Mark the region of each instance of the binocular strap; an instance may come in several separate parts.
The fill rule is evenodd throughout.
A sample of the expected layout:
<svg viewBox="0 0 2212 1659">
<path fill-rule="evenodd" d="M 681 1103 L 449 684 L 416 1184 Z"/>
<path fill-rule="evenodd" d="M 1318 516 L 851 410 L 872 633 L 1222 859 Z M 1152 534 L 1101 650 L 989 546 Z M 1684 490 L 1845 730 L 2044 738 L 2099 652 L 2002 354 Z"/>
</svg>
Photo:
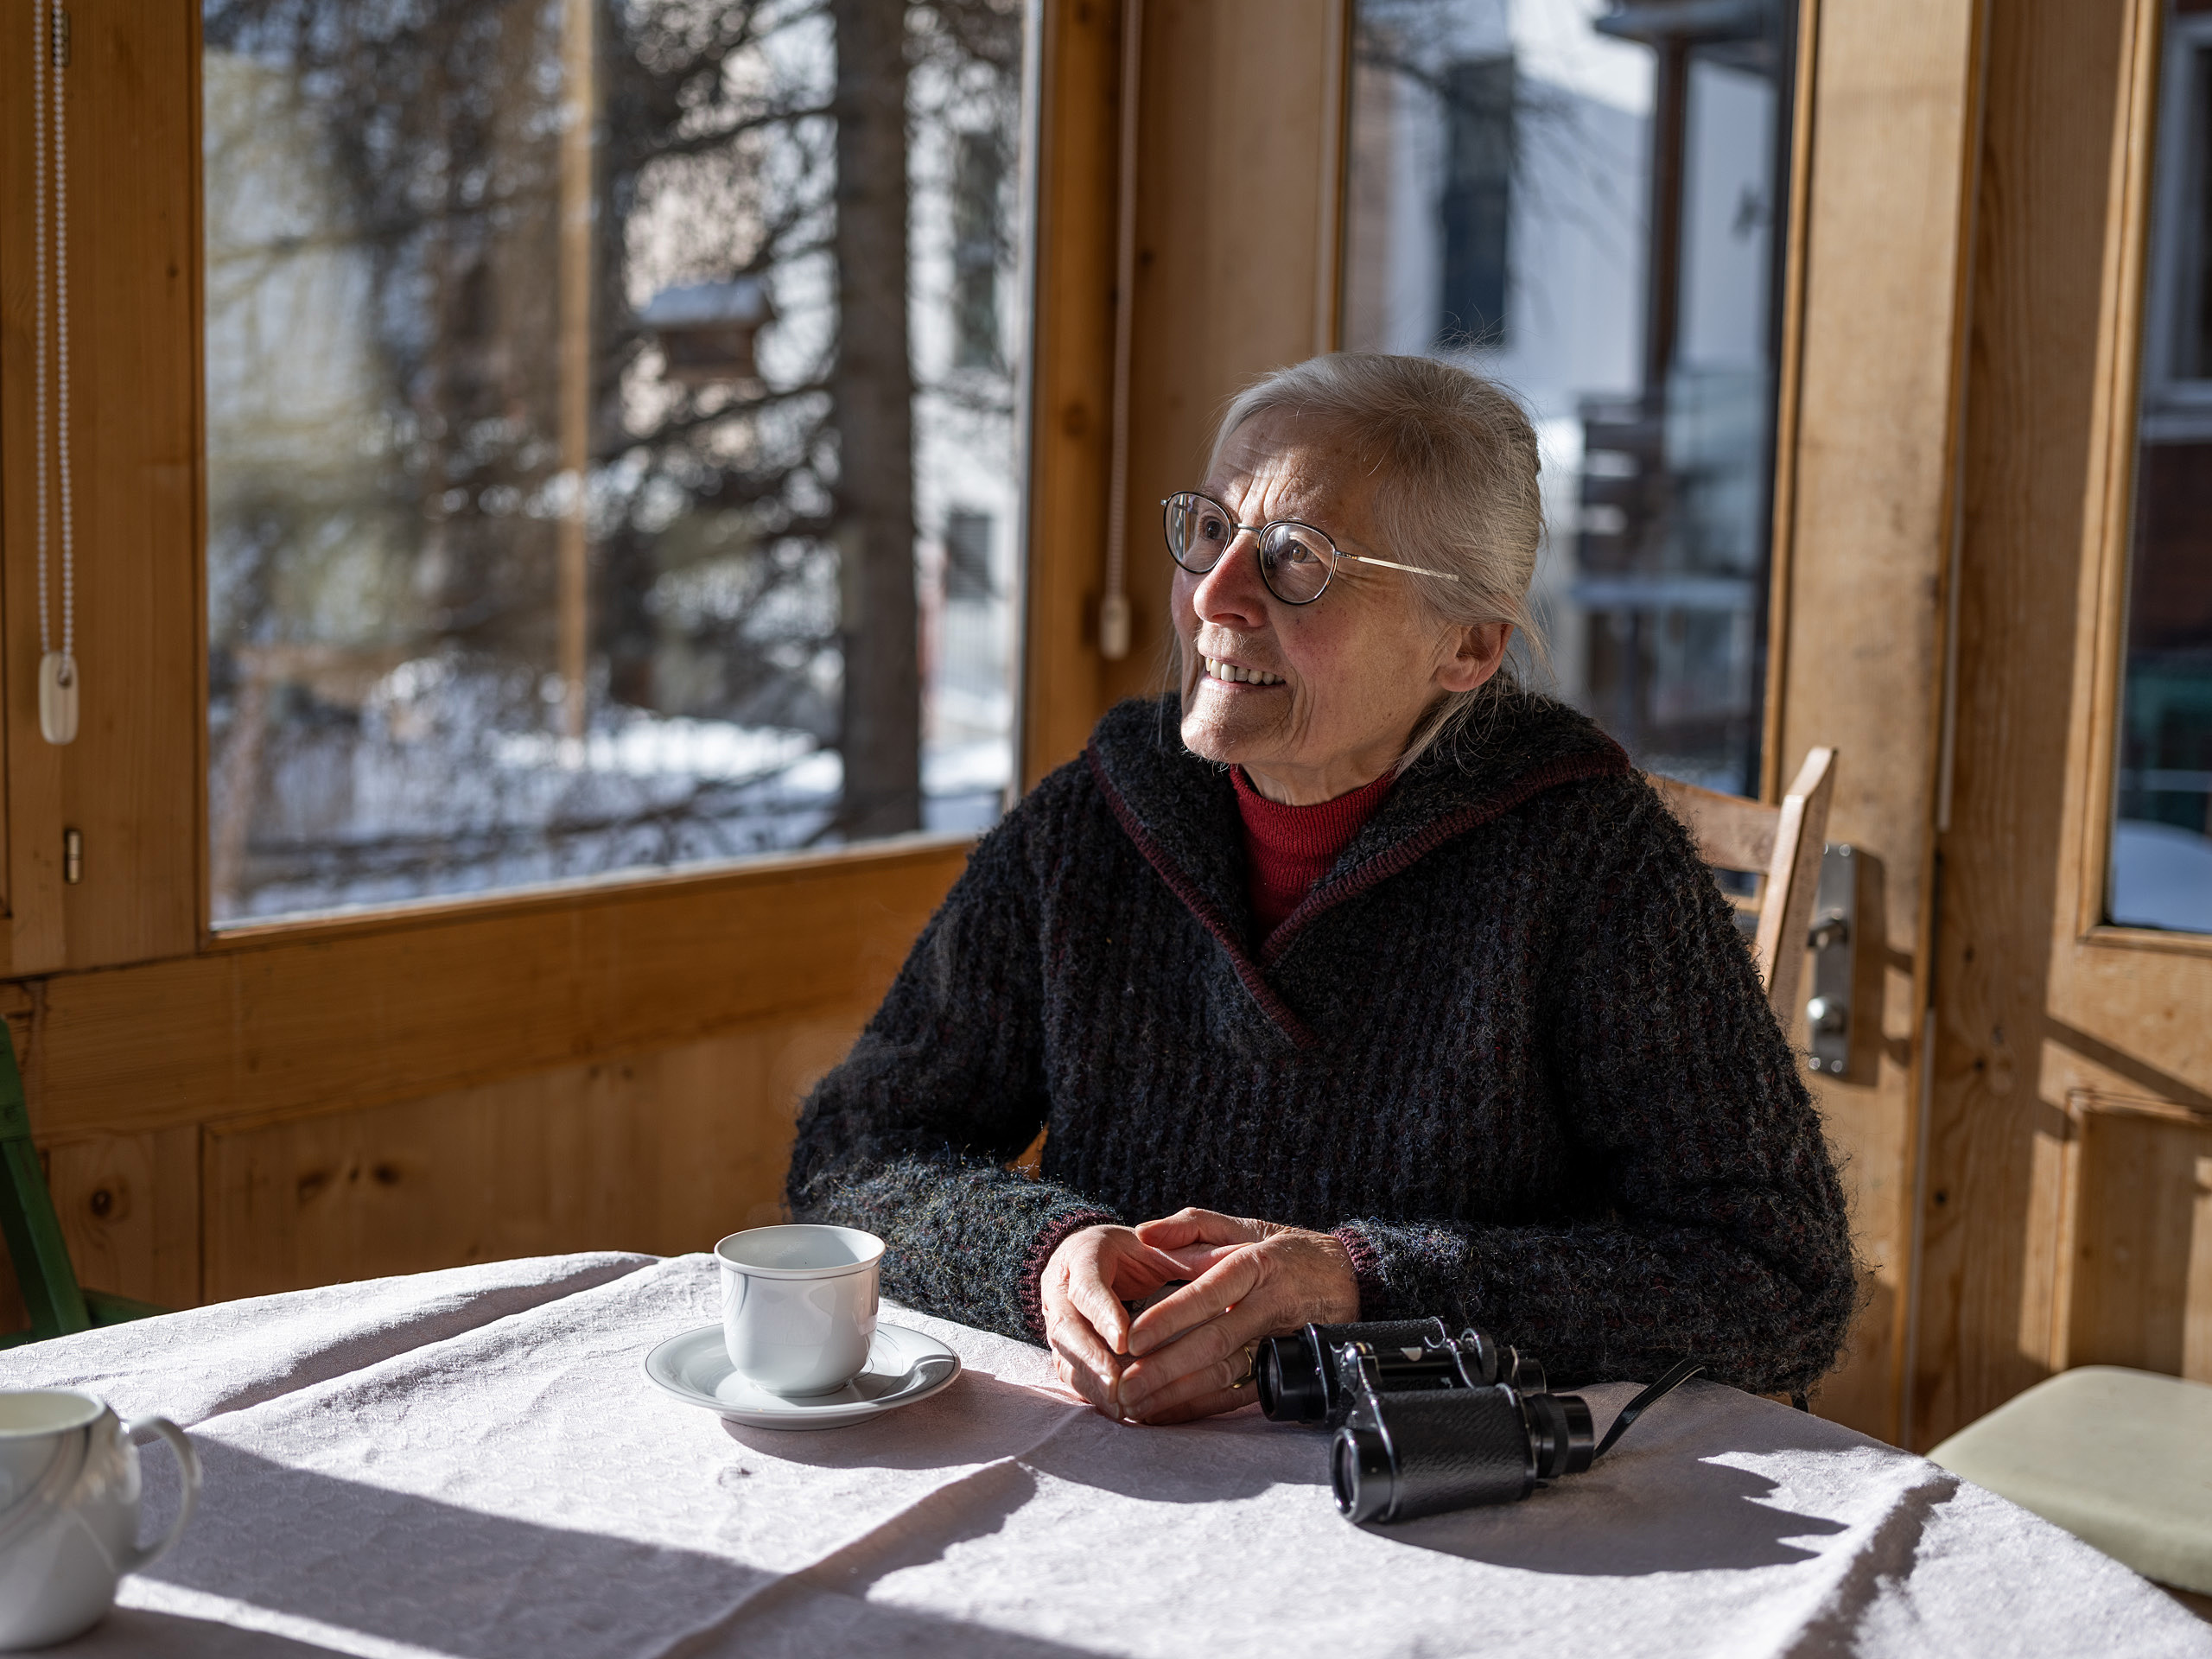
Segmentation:
<svg viewBox="0 0 2212 1659">
<path fill-rule="evenodd" d="M 1592 1461 L 1610 1449 L 1644 1410 L 1702 1370 L 1700 1363 L 1684 1359 L 1668 1370 L 1658 1380 L 1643 1389 L 1621 1410 L 1592 1453 Z"/>
</svg>

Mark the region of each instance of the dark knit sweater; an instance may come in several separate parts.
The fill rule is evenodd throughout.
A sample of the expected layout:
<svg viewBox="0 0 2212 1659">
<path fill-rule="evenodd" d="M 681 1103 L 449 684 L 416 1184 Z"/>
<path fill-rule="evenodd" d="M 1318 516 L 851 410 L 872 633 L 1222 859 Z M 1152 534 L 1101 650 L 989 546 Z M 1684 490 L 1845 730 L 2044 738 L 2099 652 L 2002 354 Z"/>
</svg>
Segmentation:
<svg viewBox="0 0 2212 1659">
<path fill-rule="evenodd" d="M 1254 788 L 1241 766 L 1229 769 L 1243 832 L 1247 864 L 1247 890 L 1254 918 L 1253 937 L 1262 946 L 1275 927 L 1289 917 L 1379 807 L 1395 780 L 1389 771 L 1363 786 L 1317 804 L 1293 805 L 1269 801 Z"/>
<path fill-rule="evenodd" d="M 887 1239 L 884 1289 L 912 1306 L 1038 1341 L 1037 1269 L 1067 1233 L 1105 1217 L 1133 1223 L 1190 1205 L 1337 1233 L 1351 1249 L 1364 1319 L 1441 1315 L 1482 1325 L 1541 1358 L 1556 1381 L 1650 1377 L 1688 1355 L 1721 1380 L 1760 1391 L 1804 1389 L 1834 1364 L 1854 1304 L 1854 1267 L 1844 1205 L 1817 1119 L 1725 901 L 1681 829 L 1617 747 L 1581 716 L 1548 699 L 1502 693 L 1472 738 L 1416 762 L 1290 918 L 1255 947 L 1234 786 L 1224 772 L 1183 750 L 1174 701 L 1124 702 L 1103 719 L 1084 756 L 1049 776 L 980 845 L 850 1055 L 817 1087 L 802 1112 L 787 1190 L 793 1215 L 863 1227 Z M 1050 1128 L 1038 1180 L 1006 1168 L 1042 1127 Z"/>
</svg>

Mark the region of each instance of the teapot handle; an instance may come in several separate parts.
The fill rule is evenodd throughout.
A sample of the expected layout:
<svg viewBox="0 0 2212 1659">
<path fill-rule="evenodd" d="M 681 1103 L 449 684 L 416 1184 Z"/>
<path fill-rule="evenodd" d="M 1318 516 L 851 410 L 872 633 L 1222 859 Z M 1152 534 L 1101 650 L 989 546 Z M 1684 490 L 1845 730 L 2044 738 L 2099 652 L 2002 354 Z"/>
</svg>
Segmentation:
<svg viewBox="0 0 2212 1659">
<path fill-rule="evenodd" d="M 123 1572 L 142 1571 L 167 1553 L 178 1541 L 194 1510 L 200 1484 L 201 1471 L 200 1459 L 187 1435 L 166 1417 L 153 1416 L 130 1421 L 123 1425 L 124 1433 L 134 1440 L 141 1433 L 152 1433 L 168 1443 L 179 1463 L 182 1490 L 179 1511 L 166 1532 L 151 1545 L 137 1547 L 119 1567 Z"/>
</svg>

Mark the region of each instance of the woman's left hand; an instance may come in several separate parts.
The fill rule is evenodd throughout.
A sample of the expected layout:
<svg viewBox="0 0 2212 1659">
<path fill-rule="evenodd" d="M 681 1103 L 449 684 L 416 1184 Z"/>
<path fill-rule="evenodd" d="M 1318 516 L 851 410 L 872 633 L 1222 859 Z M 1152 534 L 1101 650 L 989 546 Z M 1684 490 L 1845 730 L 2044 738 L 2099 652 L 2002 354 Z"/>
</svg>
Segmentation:
<svg viewBox="0 0 2212 1659">
<path fill-rule="evenodd" d="M 1128 1415 L 1147 1423 L 1172 1423 L 1237 1408 L 1254 1401 L 1249 1350 L 1262 1338 L 1294 1332 L 1308 1322 L 1340 1323 L 1357 1319 L 1360 1300 L 1350 1254 L 1334 1236 L 1188 1207 L 1175 1215 L 1142 1223 L 1135 1230 L 1141 1242 L 1174 1255 L 1197 1272 L 1192 1282 L 1150 1307 L 1134 1322 L 1128 1348 L 1134 1359 L 1123 1371 L 1119 1398 Z"/>
</svg>

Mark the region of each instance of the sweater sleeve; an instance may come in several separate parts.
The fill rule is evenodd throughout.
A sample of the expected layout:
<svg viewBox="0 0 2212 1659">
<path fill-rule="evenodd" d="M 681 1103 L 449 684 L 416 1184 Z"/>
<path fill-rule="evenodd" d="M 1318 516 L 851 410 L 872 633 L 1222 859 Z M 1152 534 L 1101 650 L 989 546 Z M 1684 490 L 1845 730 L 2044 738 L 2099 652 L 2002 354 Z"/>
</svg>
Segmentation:
<svg viewBox="0 0 2212 1659">
<path fill-rule="evenodd" d="M 1556 1380 L 1650 1379 L 1681 1357 L 1698 1358 L 1715 1379 L 1758 1392 L 1803 1391 L 1834 1366 L 1855 1307 L 1856 1269 L 1845 1204 L 1818 1119 L 1727 906 L 1680 827 L 1643 789 L 1620 857 L 1597 875 L 1562 926 L 1551 976 L 1551 1073 L 1577 1158 L 1608 1204 L 1582 1217 L 1545 1225 L 1486 1227 L 1366 1219 L 1340 1228 L 1360 1281 L 1363 1319 L 1460 1315 L 1538 1356 Z"/>
<path fill-rule="evenodd" d="M 1077 1227 L 1119 1218 L 1066 1187 L 1007 1169 L 1047 1122 L 1041 976 L 1034 880 L 1026 847 L 1027 810 L 1020 808 L 985 840 L 914 946 L 884 1001 L 845 1060 L 822 1080 L 802 1108 L 785 1195 L 793 1218 L 857 1226 L 885 1238 L 884 1291 L 920 1310 L 1025 1340 L 1042 1340 L 1036 1281 L 1051 1249 Z"/>
</svg>

